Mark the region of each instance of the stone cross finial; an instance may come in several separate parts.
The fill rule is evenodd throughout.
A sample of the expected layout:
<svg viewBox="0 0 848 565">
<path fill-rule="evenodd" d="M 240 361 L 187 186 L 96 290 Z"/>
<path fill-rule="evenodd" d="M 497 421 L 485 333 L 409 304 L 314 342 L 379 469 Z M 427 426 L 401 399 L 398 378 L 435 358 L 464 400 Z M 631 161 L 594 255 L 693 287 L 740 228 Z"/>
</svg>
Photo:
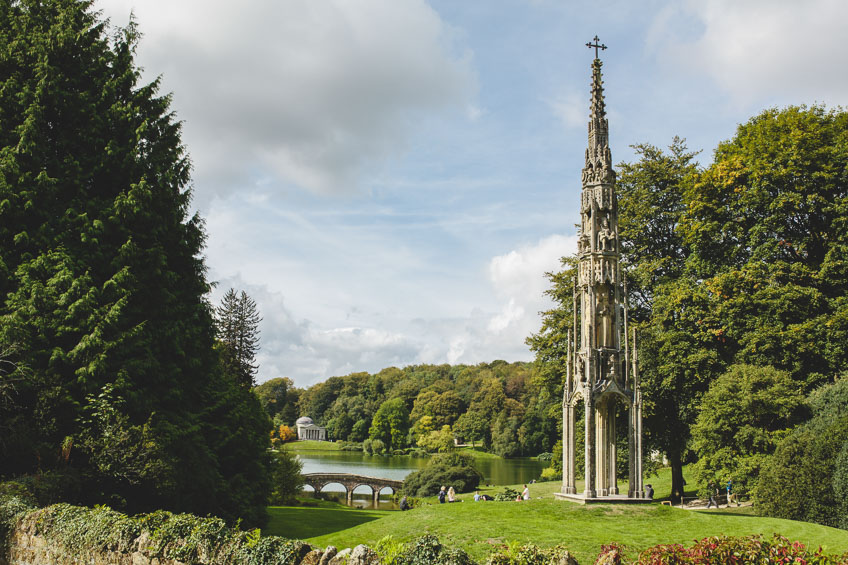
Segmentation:
<svg viewBox="0 0 848 565">
<path fill-rule="evenodd" d="M 595 59 L 598 59 L 598 49 L 604 50 L 608 48 L 605 44 L 598 44 L 599 38 L 597 35 L 593 38 L 594 44 L 590 42 L 585 45 L 590 48 L 595 48 Z"/>
</svg>

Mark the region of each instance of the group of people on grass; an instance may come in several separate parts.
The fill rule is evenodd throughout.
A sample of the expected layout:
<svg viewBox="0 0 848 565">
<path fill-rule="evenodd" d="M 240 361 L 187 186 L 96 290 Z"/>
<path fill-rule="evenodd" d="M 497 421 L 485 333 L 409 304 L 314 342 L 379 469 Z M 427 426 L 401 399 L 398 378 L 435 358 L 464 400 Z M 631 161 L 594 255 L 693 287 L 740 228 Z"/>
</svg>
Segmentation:
<svg viewBox="0 0 848 565">
<path fill-rule="evenodd" d="M 439 503 L 445 503 L 446 501 L 450 503 L 456 502 L 460 501 L 456 498 L 456 494 L 453 486 L 449 487 L 447 491 L 445 486 L 442 486 L 438 494 Z"/>
<path fill-rule="evenodd" d="M 442 486 L 438 494 L 439 503 L 446 503 L 461 502 L 461 500 L 456 498 L 456 494 L 454 489 L 451 485 L 446 491 L 446 486 Z M 481 494 L 478 489 L 474 495 L 474 501 L 491 501 L 495 499 L 488 494 Z M 529 500 L 530 498 L 528 485 L 525 483 L 522 493 L 516 497 L 516 501 Z"/>
<path fill-rule="evenodd" d="M 438 494 L 439 503 L 446 503 L 461 502 L 461 500 L 456 498 L 456 494 L 455 490 L 452 486 L 448 488 L 442 486 Z M 719 508 L 717 497 L 719 493 L 719 489 L 714 481 L 710 481 L 708 485 L 709 495 L 709 502 L 707 508 L 711 508 L 714 505 Z M 727 507 L 733 502 L 740 506 L 738 495 L 733 492 L 732 477 L 727 482 L 725 487 L 727 495 Z M 474 495 L 474 501 L 491 501 L 495 499 L 488 494 L 481 494 L 478 489 Z M 516 501 L 526 501 L 530 499 L 528 484 L 524 484 L 524 488 L 521 494 L 516 497 Z M 647 484 L 645 490 L 646 498 L 653 499 L 654 490 L 651 484 Z M 410 509 L 406 496 L 403 496 L 400 502 L 400 510 L 406 510 Z"/>
</svg>

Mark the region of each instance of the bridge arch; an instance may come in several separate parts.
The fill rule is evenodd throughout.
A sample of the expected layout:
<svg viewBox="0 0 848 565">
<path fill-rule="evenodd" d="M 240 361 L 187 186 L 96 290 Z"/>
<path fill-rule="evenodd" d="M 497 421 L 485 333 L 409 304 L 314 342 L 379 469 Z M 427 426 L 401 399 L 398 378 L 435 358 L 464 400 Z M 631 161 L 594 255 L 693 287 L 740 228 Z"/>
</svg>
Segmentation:
<svg viewBox="0 0 848 565">
<path fill-rule="evenodd" d="M 316 493 L 321 492 L 324 487 L 329 484 L 340 484 L 345 490 L 347 504 L 352 504 L 353 494 L 355 489 L 362 486 L 366 486 L 370 488 L 372 492 L 372 498 L 375 505 L 379 502 L 379 496 L 382 490 L 389 487 L 393 493 L 397 493 L 403 485 L 403 481 L 343 473 L 312 473 L 303 475 L 305 484 L 313 488 Z"/>
</svg>

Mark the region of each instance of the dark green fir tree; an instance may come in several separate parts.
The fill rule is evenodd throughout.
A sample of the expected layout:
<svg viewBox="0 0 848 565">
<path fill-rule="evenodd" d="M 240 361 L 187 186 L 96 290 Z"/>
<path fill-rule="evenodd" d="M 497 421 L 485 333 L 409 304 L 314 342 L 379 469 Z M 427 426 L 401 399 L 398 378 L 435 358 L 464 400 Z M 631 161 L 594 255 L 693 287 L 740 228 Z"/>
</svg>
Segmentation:
<svg viewBox="0 0 848 565">
<path fill-rule="evenodd" d="M 40 473 L 71 475 L 81 489 L 61 488 L 61 498 L 108 503 L 135 512 L 159 507 L 261 523 L 268 489 L 266 451 L 268 423 L 255 398 L 225 377 L 214 349 L 215 333 L 202 253 L 204 238 L 201 219 L 190 212 L 190 163 L 168 97 L 158 94 L 158 81 L 142 84 L 133 54 L 140 36 L 133 21 L 124 29 L 112 30 L 87 0 L 22 0 L 0 3 L 0 349 L 12 352 L 5 359 L 16 367 L 8 384 L 0 424 L 6 440 L 0 444 L 0 476 Z"/>
</svg>

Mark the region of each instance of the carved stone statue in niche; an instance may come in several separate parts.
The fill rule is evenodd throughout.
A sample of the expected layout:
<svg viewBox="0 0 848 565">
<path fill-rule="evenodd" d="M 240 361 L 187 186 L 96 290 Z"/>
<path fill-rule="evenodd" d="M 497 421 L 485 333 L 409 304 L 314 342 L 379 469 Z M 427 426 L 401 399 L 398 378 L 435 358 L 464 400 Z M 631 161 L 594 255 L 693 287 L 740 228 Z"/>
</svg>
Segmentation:
<svg viewBox="0 0 848 565">
<path fill-rule="evenodd" d="M 608 216 L 605 215 L 601 221 L 601 227 L 598 234 L 598 248 L 602 251 L 615 251 L 615 233 L 610 228 L 610 224 Z"/>
<path fill-rule="evenodd" d="M 612 381 L 619 382 L 618 373 L 617 367 L 618 367 L 616 356 L 611 354 L 607 357 L 606 378 Z"/>
<path fill-rule="evenodd" d="M 576 368 L 578 380 L 582 383 L 586 381 L 585 360 L 582 356 L 578 356 L 577 359 L 577 368 Z"/>
<path fill-rule="evenodd" d="M 610 292 L 605 288 L 597 294 L 596 319 L 596 341 L 597 347 L 613 347 L 614 306 L 610 299 Z"/>
</svg>

